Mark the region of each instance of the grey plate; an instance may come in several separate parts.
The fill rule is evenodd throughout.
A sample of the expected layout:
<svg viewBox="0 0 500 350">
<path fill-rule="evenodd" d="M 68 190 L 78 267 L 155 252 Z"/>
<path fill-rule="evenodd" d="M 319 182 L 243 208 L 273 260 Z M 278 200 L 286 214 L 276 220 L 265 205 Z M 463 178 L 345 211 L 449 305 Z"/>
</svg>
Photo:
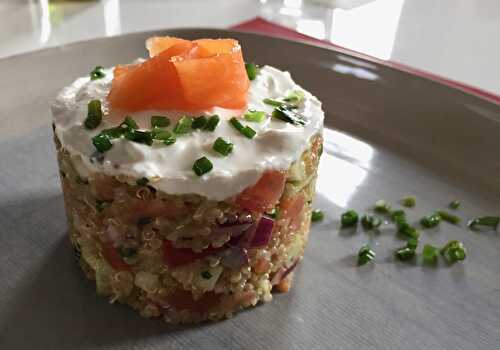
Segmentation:
<svg viewBox="0 0 500 350">
<path fill-rule="evenodd" d="M 292 292 L 275 296 L 273 302 L 239 314 L 229 320 L 189 327 L 168 326 L 158 321 L 143 319 L 127 307 L 109 304 L 95 294 L 94 287 L 73 264 L 72 253 L 65 235 L 66 224 L 51 135 L 48 105 L 59 89 L 97 65 L 124 63 L 144 54 L 144 39 L 154 33 L 142 33 L 79 43 L 0 60 L 0 114 L 0 349 L 65 349 L 69 348 L 214 349 L 367 349 L 498 349 L 500 345 L 500 240 L 497 233 L 475 233 L 444 223 L 439 228 L 422 233 L 422 241 L 440 245 L 451 239 L 462 240 L 468 250 L 467 261 L 450 266 L 425 267 L 420 262 L 402 263 L 393 260 L 393 250 L 405 243 L 397 238 L 391 225 L 385 224 L 378 234 L 339 230 L 338 216 L 348 206 L 365 213 L 379 197 L 395 203 L 405 194 L 416 194 L 417 208 L 408 211 L 412 221 L 459 198 L 464 204 L 458 213 L 464 220 L 477 215 L 500 214 L 500 107 L 436 83 L 339 52 L 280 39 L 217 30 L 185 29 L 160 33 L 190 38 L 231 36 L 241 40 L 247 60 L 291 70 L 296 80 L 323 100 L 326 113 L 325 154 L 322 160 L 316 205 L 325 211 L 327 220 L 314 226 L 304 262 L 297 271 Z M 357 268 L 355 254 L 363 243 L 372 243 L 377 253 L 376 263 Z"/>
</svg>

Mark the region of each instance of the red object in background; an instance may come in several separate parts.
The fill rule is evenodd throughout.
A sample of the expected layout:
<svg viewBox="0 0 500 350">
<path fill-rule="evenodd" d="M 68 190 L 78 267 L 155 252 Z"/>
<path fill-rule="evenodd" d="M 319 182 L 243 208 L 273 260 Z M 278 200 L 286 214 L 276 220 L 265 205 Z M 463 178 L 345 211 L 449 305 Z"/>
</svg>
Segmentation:
<svg viewBox="0 0 500 350">
<path fill-rule="evenodd" d="M 231 27 L 230 29 L 246 32 L 253 32 L 278 37 L 303 41 L 330 47 L 335 49 L 357 57 L 406 72 L 411 74 L 429 79 L 473 95 L 477 96 L 500 105 L 500 96 L 466 84 L 453 80 L 425 71 L 407 66 L 398 62 L 382 60 L 341 46 L 336 45 L 330 42 L 317 39 L 298 32 L 294 30 L 274 23 L 258 17 Z"/>
</svg>

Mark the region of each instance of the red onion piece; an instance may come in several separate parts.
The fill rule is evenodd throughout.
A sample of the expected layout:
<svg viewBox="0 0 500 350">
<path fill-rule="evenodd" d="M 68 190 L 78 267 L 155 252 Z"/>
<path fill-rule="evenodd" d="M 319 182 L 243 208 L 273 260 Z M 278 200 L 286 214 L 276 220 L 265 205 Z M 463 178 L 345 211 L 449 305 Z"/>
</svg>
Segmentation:
<svg viewBox="0 0 500 350">
<path fill-rule="evenodd" d="M 221 263 L 226 267 L 233 269 L 238 269 L 244 266 L 249 264 L 249 258 L 246 250 L 240 247 L 235 246 L 231 246 L 226 249 L 220 254 L 221 258 Z"/>
<path fill-rule="evenodd" d="M 274 275 L 271 280 L 271 285 L 275 285 L 279 283 L 289 274 L 293 271 L 298 264 L 301 258 L 297 258 L 288 268 L 283 267 L 277 271 Z"/>
<path fill-rule="evenodd" d="M 273 229 L 274 225 L 274 220 L 265 216 L 263 216 L 259 222 L 256 231 L 252 240 L 251 247 L 260 247 L 265 246 L 269 243 Z"/>
</svg>

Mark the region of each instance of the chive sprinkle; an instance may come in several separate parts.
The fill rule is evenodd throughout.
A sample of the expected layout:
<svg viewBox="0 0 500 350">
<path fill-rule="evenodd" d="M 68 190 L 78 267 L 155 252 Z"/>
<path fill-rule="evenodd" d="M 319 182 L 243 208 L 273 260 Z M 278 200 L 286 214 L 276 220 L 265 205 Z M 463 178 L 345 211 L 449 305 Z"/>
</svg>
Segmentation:
<svg viewBox="0 0 500 350">
<path fill-rule="evenodd" d="M 396 224 L 405 223 L 406 221 L 406 213 L 402 210 L 396 210 L 391 213 L 391 218 Z"/>
<path fill-rule="evenodd" d="M 100 100 L 92 100 L 88 103 L 88 107 L 87 116 L 84 122 L 85 128 L 90 129 L 94 129 L 98 127 L 102 120 L 102 113 L 101 104 Z"/>
<path fill-rule="evenodd" d="M 250 110 L 244 114 L 244 118 L 248 121 L 260 123 L 264 121 L 266 117 L 266 113 L 262 111 Z"/>
<path fill-rule="evenodd" d="M 319 210 L 320 209 L 316 209 L 312 211 L 311 216 L 311 221 L 314 222 L 318 222 L 323 220 L 324 219 L 324 215 L 323 211 Z"/>
<path fill-rule="evenodd" d="M 485 217 L 480 217 L 473 219 L 468 222 L 468 227 L 472 230 L 477 231 L 481 229 L 483 227 L 490 227 L 494 229 L 495 230 L 497 229 L 500 222 L 500 217 L 494 216 L 483 216 Z"/>
<path fill-rule="evenodd" d="M 276 107 L 280 107 L 286 104 L 285 102 L 280 101 L 273 99 L 267 98 L 263 100 L 264 103 L 271 106 Z"/>
<path fill-rule="evenodd" d="M 374 216 L 364 215 L 361 219 L 361 223 L 364 229 L 366 230 L 370 230 L 376 228 L 378 228 L 381 224 L 382 222 L 380 218 Z"/>
<path fill-rule="evenodd" d="M 364 265 L 371 261 L 375 258 L 376 253 L 371 249 L 369 245 L 363 245 L 358 252 L 358 266 Z"/>
<path fill-rule="evenodd" d="M 208 119 L 207 123 L 203 129 L 204 130 L 213 132 L 216 128 L 220 120 L 219 116 L 217 115 L 213 115 Z"/>
<path fill-rule="evenodd" d="M 414 238 L 410 238 L 407 242 L 406 246 L 401 248 L 396 251 L 396 256 L 399 260 L 404 261 L 406 261 L 412 259 L 416 254 L 416 249 L 418 245 L 418 239 Z"/>
<path fill-rule="evenodd" d="M 130 129 L 135 129 L 133 130 L 139 129 L 139 127 L 135 120 L 131 117 L 130 116 L 126 116 L 124 120 L 121 125 L 123 127 L 125 126 L 129 128 Z"/>
<path fill-rule="evenodd" d="M 428 216 L 424 217 L 420 220 L 421 225 L 426 228 L 431 228 L 435 227 L 439 225 L 441 221 L 441 216 L 437 213 L 435 213 Z"/>
<path fill-rule="evenodd" d="M 206 126 L 208 121 L 206 117 L 205 116 L 201 116 L 194 119 L 191 126 L 193 130 L 194 129 L 202 129 Z"/>
<path fill-rule="evenodd" d="M 443 220 L 456 225 L 460 223 L 460 218 L 457 216 L 445 211 L 438 211 L 437 213 L 441 218 Z"/>
<path fill-rule="evenodd" d="M 419 233 L 416 229 L 406 222 L 399 222 L 401 223 L 397 223 L 398 231 L 398 233 L 408 238 L 412 238 L 417 239 L 419 238 Z"/>
<path fill-rule="evenodd" d="M 255 79 L 258 73 L 258 66 L 254 63 L 247 63 L 246 62 L 245 67 L 247 74 L 248 77 L 251 81 Z"/>
<path fill-rule="evenodd" d="M 139 186 L 146 186 L 149 182 L 148 178 L 144 177 L 141 178 L 136 180 L 136 184 Z"/>
<path fill-rule="evenodd" d="M 342 214 L 341 217 L 341 227 L 344 228 L 351 227 L 356 226 L 359 220 L 359 216 L 357 212 L 353 210 L 348 210 L 348 211 Z"/>
<path fill-rule="evenodd" d="M 110 139 L 114 139 L 119 138 L 123 135 L 124 131 L 121 127 L 112 127 L 114 128 L 110 128 L 102 130 L 101 133 L 102 134 L 106 136 Z"/>
<path fill-rule="evenodd" d="M 401 204 L 405 207 L 411 208 L 415 206 L 416 205 L 416 201 L 415 197 L 411 196 L 406 196 L 401 200 Z"/>
<path fill-rule="evenodd" d="M 385 200 L 378 200 L 375 202 L 374 211 L 375 211 L 379 213 L 384 214 L 390 213 L 391 209 L 391 207 L 387 204 Z"/>
<path fill-rule="evenodd" d="M 211 275 L 210 271 L 202 271 L 201 274 L 202 278 L 207 279 L 211 279 L 212 277 L 212 273 Z"/>
<path fill-rule="evenodd" d="M 411 260 L 415 255 L 415 250 L 405 247 L 401 248 L 396 251 L 396 255 L 399 260 L 404 261 Z"/>
<path fill-rule="evenodd" d="M 155 129 L 152 131 L 152 135 L 153 139 L 161 141 L 166 145 L 170 145 L 176 142 L 176 137 L 170 132 L 167 130 Z"/>
<path fill-rule="evenodd" d="M 256 133 L 253 129 L 240 123 L 239 120 L 234 117 L 230 119 L 230 122 L 235 129 L 248 138 L 251 139 L 254 137 L 255 137 Z"/>
<path fill-rule="evenodd" d="M 145 144 L 151 146 L 153 142 L 152 133 L 148 131 L 131 130 L 127 132 L 126 131 L 125 138 L 126 138 L 131 141 L 138 143 Z"/>
<path fill-rule="evenodd" d="M 170 125 L 170 120 L 168 117 L 162 116 L 151 116 L 151 125 L 153 128 L 158 127 L 166 127 Z"/>
<path fill-rule="evenodd" d="M 289 95 L 288 93 L 287 97 L 283 99 L 285 100 L 283 101 L 294 104 L 298 104 L 302 102 L 305 96 L 303 91 L 297 90 L 296 91 L 292 91 Z"/>
<path fill-rule="evenodd" d="M 96 66 L 90 73 L 90 79 L 93 80 L 97 80 L 102 78 L 105 77 L 105 73 L 103 71 L 104 68 L 101 66 Z"/>
<path fill-rule="evenodd" d="M 96 149 L 101 153 L 107 151 L 112 148 L 112 144 L 110 140 L 107 135 L 102 134 L 98 134 L 92 138 L 92 142 Z"/>
<path fill-rule="evenodd" d="M 232 143 L 227 141 L 220 137 L 218 137 L 215 141 L 213 145 L 213 150 L 214 150 L 224 156 L 228 155 L 232 152 L 233 148 L 233 144 Z"/>
<path fill-rule="evenodd" d="M 176 134 L 185 134 L 189 132 L 190 131 L 193 120 L 192 118 L 188 117 L 183 117 L 179 119 L 179 120 L 172 131 Z"/>
<path fill-rule="evenodd" d="M 272 113 L 273 117 L 297 126 L 300 125 L 302 126 L 306 124 L 306 121 L 304 117 L 300 114 L 285 106 L 279 106 L 281 107 L 276 107 Z"/>
<path fill-rule="evenodd" d="M 466 257 L 466 252 L 465 247 L 464 247 L 462 242 L 455 240 L 453 240 L 448 242 L 445 246 L 441 248 L 440 253 L 443 257 L 448 263 L 453 263 L 464 260 Z"/>
<path fill-rule="evenodd" d="M 461 204 L 460 201 L 456 200 L 454 200 L 448 204 L 450 208 L 455 210 L 459 208 Z"/>
<path fill-rule="evenodd" d="M 422 251 L 422 255 L 424 263 L 428 264 L 432 264 L 436 263 L 438 256 L 438 252 L 439 252 L 437 248 L 429 244 L 425 244 Z"/>
<path fill-rule="evenodd" d="M 205 157 L 201 157 L 195 161 L 192 168 L 196 175 L 201 176 L 206 173 L 212 170 L 213 166 L 213 165 L 209 159 Z"/>
</svg>

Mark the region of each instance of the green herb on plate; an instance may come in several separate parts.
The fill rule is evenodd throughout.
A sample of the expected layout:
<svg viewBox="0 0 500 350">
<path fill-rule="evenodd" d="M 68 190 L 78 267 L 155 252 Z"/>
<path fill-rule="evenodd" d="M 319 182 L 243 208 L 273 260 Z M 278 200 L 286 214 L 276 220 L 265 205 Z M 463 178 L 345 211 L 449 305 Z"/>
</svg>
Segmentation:
<svg viewBox="0 0 500 350">
<path fill-rule="evenodd" d="M 361 266 L 366 264 L 371 261 L 375 258 L 376 254 L 370 247 L 369 245 L 363 245 L 358 252 L 358 266 Z"/>
<path fill-rule="evenodd" d="M 359 220 L 359 216 L 357 212 L 353 210 L 348 210 L 348 211 L 342 214 L 341 217 L 341 227 L 344 228 L 356 226 Z"/>
<path fill-rule="evenodd" d="M 445 246 L 441 248 L 440 253 L 443 257 L 448 263 L 454 263 L 459 261 L 463 261 L 466 257 L 466 250 L 464 246 L 463 247 L 463 243 L 457 240 L 453 240 L 448 242 Z"/>
<path fill-rule="evenodd" d="M 382 221 L 380 218 L 373 216 L 365 215 L 361 218 L 361 222 L 364 229 L 369 230 L 377 228 L 381 225 Z"/>
<path fill-rule="evenodd" d="M 496 216 L 483 216 L 485 217 L 480 217 L 473 219 L 468 222 L 468 227 L 472 230 L 477 231 L 481 229 L 482 228 L 491 228 L 495 230 L 497 230 L 498 226 L 500 222 L 500 217 Z"/>
<path fill-rule="evenodd" d="M 320 209 L 316 209 L 312 211 L 311 217 L 311 221 L 314 222 L 318 222 L 323 220 L 324 219 L 324 215 L 323 211 L 319 210 Z"/>
</svg>

